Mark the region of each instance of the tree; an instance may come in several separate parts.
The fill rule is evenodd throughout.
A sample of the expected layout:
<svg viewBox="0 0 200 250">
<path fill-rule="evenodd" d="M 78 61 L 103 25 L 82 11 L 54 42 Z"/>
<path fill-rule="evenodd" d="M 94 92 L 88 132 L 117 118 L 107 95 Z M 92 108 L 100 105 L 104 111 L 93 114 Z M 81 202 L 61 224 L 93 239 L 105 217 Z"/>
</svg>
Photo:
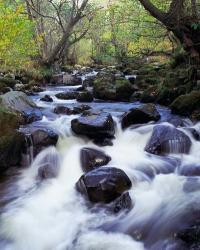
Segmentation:
<svg viewBox="0 0 200 250">
<path fill-rule="evenodd" d="M 77 42 L 85 36 L 88 30 L 89 24 L 92 19 L 93 12 L 89 4 L 89 0 L 57 0 L 59 1 L 51 0 L 26 0 L 27 12 L 31 20 L 35 20 L 36 24 L 36 35 L 42 38 L 42 42 L 40 48 L 42 60 L 42 63 L 49 65 L 53 64 L 59 61 L 63 62 L 67 56 L 69 49 L 73 44 Z M 83 19 L 85 19 L 84 23 L 87 23 L 83 28 Z"/>
<path fill-rule="evenodd" d="M 0 38 L 1 36 L 0 43 L 0 60 L 1 68 L 10 67 L 17 69 L 23 67 L 23 66 L 27 67 L 27 64 L 30 64 L 31 58 L 37 55 L 38 50 L 36 44 L 32 40 L 32 36 L 34 31 L 34 27 L 32 22 L 28 19 L 26 15 L 22 14 L 25 10 L 23 4 L 19 4 L 15 5 L 10 3 L 6 0 L 0 0 Z"/>
<path fill-rule="evenodd" d="M 138 0 L 150 14 L 159 21 L 170 31 L 178 38 L 183 47 L 188 53 L 190 57 L 194 59 L 195 63 L 200 61 L 200 22 L 199 9 L 199 5 L 196 0 L 172 0 L 169 2 L 169 6 L 168 10 L 163 11 L 154 4 L 149 0 Z"/>
</svg>

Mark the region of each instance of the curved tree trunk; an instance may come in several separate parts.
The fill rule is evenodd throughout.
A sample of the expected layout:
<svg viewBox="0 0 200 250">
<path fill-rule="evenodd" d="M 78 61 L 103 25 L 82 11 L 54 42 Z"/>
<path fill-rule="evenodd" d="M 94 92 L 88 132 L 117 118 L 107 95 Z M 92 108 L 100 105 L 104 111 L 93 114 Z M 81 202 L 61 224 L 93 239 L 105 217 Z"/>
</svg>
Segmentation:
<svg viewBox="0 0 200 250">
<path fill-rule="evenodd" d="M 160 10 L 149 0 L 139 0 L 140 2 L 149 13 L 164 25 L 168 30 L 173 32 L 174 34 L 179 40 L 183 47 L 188 53 L 191 58 L 199 63 L 200 55 L 200 34 L 199 19 L 198 15 L 196 2 L 195 0 L 191 0 L 191 14 L 188 14 L 185 8 L 185 4 L 186 0 L 172 0 L 170 5 L 169 12 L 164 12 Z M 196 24 L 196 26 L 193 25 Z"/>
</svg>

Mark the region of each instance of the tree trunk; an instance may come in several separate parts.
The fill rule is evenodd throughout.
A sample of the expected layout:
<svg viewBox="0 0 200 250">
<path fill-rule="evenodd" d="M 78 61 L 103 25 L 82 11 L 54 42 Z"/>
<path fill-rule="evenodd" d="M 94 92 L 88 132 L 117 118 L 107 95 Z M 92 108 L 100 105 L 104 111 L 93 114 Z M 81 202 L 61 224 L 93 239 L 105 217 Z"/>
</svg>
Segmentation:
<svg viewBox="0 0 200 250">
<path fill-rule="evenodd" d="M 140 2 L 149 13 L 164 25 L 168 30 L 173 32 L 174 34 L 179 40 L 183 47 L 188 53 L 191 58 L 199 63 L 200 55 L 200 32 L 199 21 L 197 17 L 193 16 L 188 16 L 188 14 L 184 8 L 185 0 L 172 0 L 170 5 L 169 12 L 164 12 L 160 10 L 153 5 L 151 1 L 147 0 L 139 0 Z M 191 7 L 192 13 L 197 13 L 196 5 L 196 1 L 191 0 Z M 192 24 L 196 24 L 195 28 Z"/>
</svg>

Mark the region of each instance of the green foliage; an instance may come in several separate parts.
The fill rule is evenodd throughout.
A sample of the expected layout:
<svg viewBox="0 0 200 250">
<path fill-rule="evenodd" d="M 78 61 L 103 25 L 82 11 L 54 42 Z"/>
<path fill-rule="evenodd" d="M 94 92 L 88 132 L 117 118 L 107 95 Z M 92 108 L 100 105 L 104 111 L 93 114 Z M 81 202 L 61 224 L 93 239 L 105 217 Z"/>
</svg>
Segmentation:
<svg viewBox="0 0 200 250">
<path fill-rule="evenodd" d="M 0 0 L 0 38 L 1 36 L 0 43 L 0 57 L 1 67 L 9 67 L 20 68 L 23 66 L 25 67 L 30 64 L 31 57 L 37 55 L 37 48 L 33 39 L 33 34 L 34 28 L 33 24 L 29 21 L 27 16 L 24 13 L 24 6 L 20 4 L 16 6 L 10 4 L 5 0 Z"/>
</svg>

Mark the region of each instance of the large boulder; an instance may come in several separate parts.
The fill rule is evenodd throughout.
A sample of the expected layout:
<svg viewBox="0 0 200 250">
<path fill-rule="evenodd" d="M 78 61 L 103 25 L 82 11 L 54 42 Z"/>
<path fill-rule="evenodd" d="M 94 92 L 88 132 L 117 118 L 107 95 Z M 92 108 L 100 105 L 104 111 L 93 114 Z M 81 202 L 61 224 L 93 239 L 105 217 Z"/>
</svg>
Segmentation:
<svg viewBox="0 0 200 250">
<path fill-rule="evenodd" d="M 25 93 L 17 91 L 12 91 L 0 96 L 0 100 L 1 106 L 13 112 L 16 112 L 21 115 L 24 119 L 25 123 L 29 123 L 42 119 L 42 113 L 38 107 L 36 105 Z"/>
<path fill-rule="evenodd" d="M 121 120 L 122 126 L 123 130 L 124 129 L 132 125 L 136 124 L 140 124 L 147 123 L 151 121 L 157 121 L 160 119 L 160 115 L 156 108 L 157 107 L 153 104 L 145 104 L 135 108 L 134 108 L 130 110 L 122 116 L 122 122 Z"/>
<path fill-rule="evenodd" d="M 48 147 L 52 146 L 56 146 L 59 136 L 53 130 L 46 128 L 41 128 L 31 127 L 29 128 L 21 128 L 21 133 L 23 133 L 26 139 L 26 143 L 23 152 L 24 156 L 28 156 L 32 158 L 36 156 L 43 150 Z M 25 165 L 29 164 L 30 162 L 27 163 L 27 162 L 25 158 L 25 162 L 22 164 Z"/>
<path fill-rule="evenodd" d="M 109 100 L 116 100 L 116 90 L 115 85 L 114 83 L 115 79 L 113 75 L 104 75 L 106 76 L 101 76 L 97 78 L 94 82 L 93 93 L 94 93 L 94 97 L 98 99 Z"/>
<path fill-rule="evenodd" d="M 106 167 L 102 167 L 97 169 L 96 169 L 87 173 L 87 174 L 83 175 L 76 184 L 76 188 L 81 194 L 85 196 L 92 202 L 96 203 L 100 202 L 105 203 L 109 203 L 113 201 L 119 197 L 127 190 L 131 188 L 131 182 L 127 175 L 121 170 L 116 168 Z"/>
<path fill-rule="evenodd" d="M 192 91 L 191 93 L 184 95 L 179 96 L 171 105 L 172 112 L 176 114 L 185 115 L 187 116 L 193 114 L 191 113 L 197 110 L 199 111 L 200 109 L 200 91 Z"/>
<path fill-rule="evenodd" d="M 105 154 L 103 151 L 97 150 L 93 148 L 83 148 L 82 150 L 81 148 L 80 156 L 81 166 L 84 172 L 88 172 L 96 168 L 107 165 L 111 159 L 111 157 Z"/>
<path fill-rule="evenodd" d="M 19 166 L 21 161 L 22 151 L 23 153 L 25 143 L 25 139 L 24 135 L 16 131 L 23 122 L 23 120 L 21 116 L 17 113 L 12 112 L 2 107 L 0 109 L 0 171 L 2 171 L 6 170 L 10 167 L 15 166 Z"/>
<path fill-rule="evenodd" d="M 60 106 L 55 107 L 54 109 L 54 113 L 58 114 L 67 115 L 72 115 L 73 114 L 73 110 L 71 108 L 64 106 L 58 105 Z"/>
<path fill-rule="evenodd" d="M 115 77 L 116 76 L 109 74 L 111 75 L 105 75 L 101 76 L 101 74 L 94 82 L 94 87 L 93 89 L 94 93 L 94 97 L 98 99 L 108 100 L 119 101 L 129 101 L 130 98 L 134 91 L 134 89 L 131 84 L 127 79 L 123 78 Z"/>
<path fill-rule="evenodd" d="M 77 101 L 80 102 L 92 102 L 93 100 L 93 95 L 89 92 L 87 91 L 82 92 L 78 93 L 77 97 Z"/>
<path fill-rule="evenodd" d="M 52 84 L 63 85 L 63 84 L 66 85 L 72 86 L 81 85 L 82 83 L 82 82 L 81 78 L 77 78 L 77 77 L 70 74 L 66 72 L 65 73 L 57 74 L 52 76 L 51 81 Z"/>
<path fill-rule="evenodd" d="M 119 101 L 129 101 L 134 91 L 134 89 L 132 85 L 127 79 L 123 78 L 118 78 L 115 80 L 116 94 L 116 100 Z"/>
<path fill-rule="evenodd" d="M 35 129 L 37 130 L 33 130 L 31 133 L 33 144 L 34 151 L 34 155 L 36 155 L 41 152 L 44 148 L 51 146 L 56 146 L 56 145 L 58 141 L 58 134 L 57 134 L 53 131 L 49 129 Z"/>
<path fill-rule="evenodd" d="M 23 134 L 13 130 L 8 132 L 4 135 L 0 136 L 0 171 L 5 171 L 9 169 L 11 167 L 19 167 L 21 163 L 21 159 L 25 144 L 25 137 Z"/>
<path fill-rule="evenodd" d="M 154 127 L 152 135 L 150 139 L 145 148 L 145 151 L 152 154 L 161 155 L 171 153 L 183 153 L 188 154 L 190 151 L 191 145 L 191 141 L 189 137 L 183 132 L 179 130 L 172 126 L 163 125 L 159 125 Z"/>
<path fill-rule="evenodd" d="M 73 132 L 79 135 L 87 136 L 88 137 L 92 139 L 96 139 L 113 138 L 113 137 L 115 133 L 115 127 L 114 122 L 112 117 L 109 113 L 103 112 L 104 113 L 99 113 L 93 114 L 86 116 L 83 115 L 78 118 L 72 120 L 71 123 L 71 127 Z"/>
<path fill-rule="evenodd" d="M 69 100 L 76 99 L 78 94 L 76 91 L 67 91 L 69 92 L 65 92 L 59 93 L 55 95 L 58 99 Z"/>
</svg>

